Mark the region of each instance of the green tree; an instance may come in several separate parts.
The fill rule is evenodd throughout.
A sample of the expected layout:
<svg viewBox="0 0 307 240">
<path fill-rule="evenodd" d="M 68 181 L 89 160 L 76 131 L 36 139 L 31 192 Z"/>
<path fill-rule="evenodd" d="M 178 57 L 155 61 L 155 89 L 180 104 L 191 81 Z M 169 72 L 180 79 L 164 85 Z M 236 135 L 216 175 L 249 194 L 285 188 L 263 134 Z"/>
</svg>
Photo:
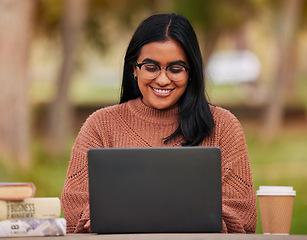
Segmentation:
<svg viewBox="0 0 307 240">
<path fill-rule="evenodd" d="M 239 28 L 256 14 L 258 7 L 254 0 L 205 0 L 207 1 L 199 0 L 173 0 L 173 3 L 175 11 L 187 17 L 192 23 L 204 36 L 204 54 L 203 54 L 205 65 L 207 64 L 209 58 L 213 51 L 220 36 L 225 33 L 239 30 Z"/>
</svg>

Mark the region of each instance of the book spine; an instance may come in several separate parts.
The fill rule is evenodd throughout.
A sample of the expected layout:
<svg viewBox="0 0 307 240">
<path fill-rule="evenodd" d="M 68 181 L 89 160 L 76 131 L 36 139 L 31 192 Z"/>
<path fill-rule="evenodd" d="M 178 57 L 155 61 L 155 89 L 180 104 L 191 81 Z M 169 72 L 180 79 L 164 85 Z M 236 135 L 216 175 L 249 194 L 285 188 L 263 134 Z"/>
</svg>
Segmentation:
<svg viewBox="0 0 307 240">
<path fill-rule="evenodd" d="M 61 208 L 60 199 L 55 197 L 53 198 L 30 198 L 22 200 L 0 200 L 0 220 L 21 219 L 40 219 L 59 218 L 61 213 Z"/>
<path fill-rule="evenodd" d="M 22 200 L 28 198 L 34 197 L 36 189 L 35 185 L 32 183 L 25 183 L 7 182 L 0 182 L 0 199 L 3 200 Z"/>
<path fill-rule="evenodd" d="M 57 218 L 53 219 L 34 219 L 12 220 L 8 220 L 0 221 L 0 237 L 8 237 L 31 236 L 62 236 L 66 234 L 66 220 L 63 218 Z"/>
</svg>

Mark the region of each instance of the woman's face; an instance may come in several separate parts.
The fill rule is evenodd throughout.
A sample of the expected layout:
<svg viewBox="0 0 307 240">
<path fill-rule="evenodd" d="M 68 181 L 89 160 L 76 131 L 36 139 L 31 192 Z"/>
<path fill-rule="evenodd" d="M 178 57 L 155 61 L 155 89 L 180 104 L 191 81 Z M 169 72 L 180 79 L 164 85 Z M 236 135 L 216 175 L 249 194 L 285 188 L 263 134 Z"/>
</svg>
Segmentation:
<svg viewBox="0 0 307 240">
<path fill-rule="evenodd" d="M 146 76 L 143 71 L 145 67 L 144 65 L 141 72 L 140 67 L 134 66 L 134 74 L 137 78 L 139 88 L 143 97 L 142 99 L 143 103 L 149 107 L 162 110 L 163 109 L 169 109 L 177 106 L 179 100 L 187 88 L 189 76 L 189 72 L 184 69 L 183 78 L 179 81 L 174 81 L 169 78 L 165 69 L 161 69 L 160 74 L 156 77 L 152 79 L 145 78 Z M 137 64 L 148 63 L 153 63 L 158 65 L 161 67 L 165 67 L 173 65 L 189 66 L 185 52 L 177 42 L 173 40 L 168 40 L 166 41 L 152 42 L 147 44 L 142 47 L 139 57 L 137 60 Z M 168 67 L 169 76 L 172 74 L 177 74 L 177 68 Z M 150 68 L 146 68 L 149 71 L 154 71 Z"/>
</svg>

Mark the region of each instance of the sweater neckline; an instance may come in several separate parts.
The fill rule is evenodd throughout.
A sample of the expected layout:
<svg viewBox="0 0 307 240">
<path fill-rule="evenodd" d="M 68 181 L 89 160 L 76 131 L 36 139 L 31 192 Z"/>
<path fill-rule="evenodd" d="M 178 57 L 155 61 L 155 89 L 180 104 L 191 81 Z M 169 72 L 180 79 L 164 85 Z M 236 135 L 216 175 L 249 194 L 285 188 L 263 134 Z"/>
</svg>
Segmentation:
<svg viewBox="0 0 307 240">
<path fill-rule="evenodd" d="M 149 107 L 143 103 L 140 97 L 139 98 L 132 100 L 131 99 L 128 103 L 128 108 L 139 118 L 145 121 L 154 123 L 159 124 L 178 124 L 179 117 L 178 113 L 180 108 L 176 107 L 172 109 L 162 110 L 156 109 Z"/>
</svg>

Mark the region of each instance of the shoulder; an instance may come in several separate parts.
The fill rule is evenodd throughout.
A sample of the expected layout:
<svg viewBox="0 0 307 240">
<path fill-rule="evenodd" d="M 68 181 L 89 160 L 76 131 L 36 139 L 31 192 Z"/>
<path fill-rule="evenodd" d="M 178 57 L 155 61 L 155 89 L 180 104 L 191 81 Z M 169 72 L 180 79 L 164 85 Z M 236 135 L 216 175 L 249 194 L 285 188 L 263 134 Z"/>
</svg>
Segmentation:
<svg viewBox="0 0 307 240">
<path fill-rule="evenodd" d="M 235 115 L 230 112 L 230 111 L 220 107 L 216 107 L 212 106 L 211 111 L 213 115 L 215 123 L 213 134 L 213 138 L 216 139 L 218 145 L 222 151 L 222 164 L 226 164 L 234 162 L 239 159 L 243 159 L 248 160 L 248 155 L 246 142 L 245 135 L 243 128 L 241 124 Z"/>
<path fill-rule="evenodd" d="M 113 124 L 116 124 L 119 114 L 124 111 L 123 110 L 125 107 L 126 103 L 122 103 L 124 104 L 118 104 L 110 106 L 107 106 L 99 109 L 94 112 L 87 117 L 80 130 L 81 134 L 83 132 L 87 133 L 90 132 L 102 132 L 100 131 L 106 128 L 107 128 Z"/>
<path fill-rule="evenodd" d="M 215 121 L 216 122 L 238 122 L 238 120 L 236 116 L 228 110 L 224 108 L 217 106 L 210 105 L 210 110 L 212 114 Z"/>
<path fill-rule="evenodd" d="M 114 116 L 115 115 L 120 113 L 124 111 L 124 110 L 127 106 L 127 103 L 124 103 L 120 104 L 116 104 L 111 106 L 107 106 L 99 109 L 94 112 L 88 117 L 86 121 L 95 121 L 103 119 L 113 118 Z"/>
<path fill-rule="evenodd" d="M 220 134 L 226 133 L 230 134 L 232 133 L 236 135 L 239 134 L 244 134 L 242 126 L 237 117 L 232 113 L 228 110 L 221 107 L 217 106 L 210 105 L 210 109 L 214 119 L 215 125 L 215 130 Z"/>
</svg>

